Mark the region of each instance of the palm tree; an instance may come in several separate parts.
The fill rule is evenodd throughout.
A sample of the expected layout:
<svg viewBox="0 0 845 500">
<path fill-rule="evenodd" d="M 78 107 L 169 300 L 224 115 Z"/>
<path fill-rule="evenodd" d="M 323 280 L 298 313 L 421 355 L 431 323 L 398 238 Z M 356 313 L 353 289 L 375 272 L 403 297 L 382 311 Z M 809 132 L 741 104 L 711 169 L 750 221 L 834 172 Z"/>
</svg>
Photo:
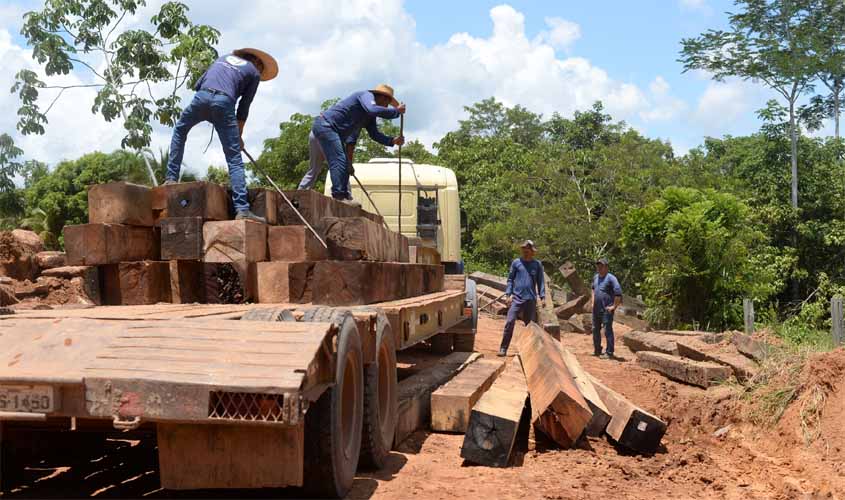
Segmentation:
<svg viewBox="0 0 845 500">
<path fill-rule="evenodd" d="M 28 229 L 39 235 L 46 248 L 53 249 L 58 247 L 58 239 L 56 235 L 49 230 L 49 215 L 42 209 L 37 207 L 30 210 L 25 218 L 20 221 L 20 227 L 24 229 Z"/>
<path fill-rule="evenodd" d="M 159 184 L 163 183 L 165 179 L 169 160 L 169 150 L 160 148 L 157 156 L 149 149 L 145 149 L 143 153 L 147 158 L 151 165 Z M 180 171 L 179 182 L 190 182 L 199 180 L 198 176 L 183 162 L 183 167 Z"/>
</svg>

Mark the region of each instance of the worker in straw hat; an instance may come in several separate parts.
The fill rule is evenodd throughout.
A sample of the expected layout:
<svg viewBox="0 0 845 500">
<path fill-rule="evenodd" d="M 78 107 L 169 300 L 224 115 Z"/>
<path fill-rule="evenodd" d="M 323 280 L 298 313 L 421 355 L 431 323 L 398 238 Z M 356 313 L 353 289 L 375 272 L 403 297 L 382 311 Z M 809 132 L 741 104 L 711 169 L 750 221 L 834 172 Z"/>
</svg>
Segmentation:
<svg viewBox="0 0 845 500">
<path fill-rule="evenodd" d="M 243 160 L 241 154 L 243 147 L 242 135 L 249 111 L 260 81 L 269 81 L 278 75 L 278 65 L 273 57 L 258 49 L 244 47 L 215 60 L 198 81 L 195 87 L 196 94 L 188 107 L 184 110 L 173 131 L 165 184 L 178 183 L 185 143 L 189 132 L 193 126 L 204 121 L 212 123 L 219 137 L 227 161 L 234 205 L 237 219 L 246 219 L 262 222 L 267 221 L 251 212 L 247 195 Z M 235 105 L 238 100 L 237 111 Z"/>
<path fill-rule="evenodd" d="M 545 278 L 544 269 L 541 261 L 534 258 L 537 250 L 533 240 L 525 240 L 520 247 L 521 256 L 511 262 L 505 294 L 507 298 L 508 312 L 498 356 L 502 357 L 506 356 L 513 334 L 516 321 L 521 318 L 525 326 L 537 318 L 537 298 L 545 305 Z"/>
<path fill-rule="evenodd" d="M 404 144 L 404 137 L 389 137 L 378 130 L 376 118 L 394 119 L 405 113 L 405 105 L 395 100 L 393 88 L 382 83 L 373 89 L 356 92 L 335 104 L 314 120 L 309 138 L 310 162 L 309 169 L 299 185 L 299 190 L 312 189 L 320 173 L 324 160 L 328 163 L 331 179 L 333 198 L 356 204 L 352 199 L 349 187 L 349 179 L 354 158 L 354 150 L 361 128 L 365 128 L 372 139 L 379 143 L 389 147 Z"/>
</svg>

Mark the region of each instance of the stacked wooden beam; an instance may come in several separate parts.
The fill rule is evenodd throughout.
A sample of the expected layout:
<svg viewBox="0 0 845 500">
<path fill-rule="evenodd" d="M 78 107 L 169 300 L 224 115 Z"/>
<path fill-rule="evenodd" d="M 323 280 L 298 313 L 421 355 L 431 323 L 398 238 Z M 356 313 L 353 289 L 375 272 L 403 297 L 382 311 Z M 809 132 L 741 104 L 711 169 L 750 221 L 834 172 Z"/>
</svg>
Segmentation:
<svg viewBox="0 0 845 500">
<path fill-rule="evenodd" d="M 267 224 L 234 219 L 227 188 L 208 182 L 192 182 L 151 188 L 120 182 L 92 186 L 89 190 L 89 223 L 64 228 L 68 265 L 99 267 L 104 300 L 108 304 L 128 304 L 214 302 L 231 300 L 273 303 L 313 303 L 337 306 L 367 304 L 413 297 L 444 290 L 443 267 L 437 264 L 409 264 L 409 245 L 406 237 L 386 229 L 380 217 L 312 191 L 287 192 L 287 197 L 318 234 L 314 234 L 280 195 L 272 190 L 249 189 L 251 210 L 267 220 Z"/>
</svg>

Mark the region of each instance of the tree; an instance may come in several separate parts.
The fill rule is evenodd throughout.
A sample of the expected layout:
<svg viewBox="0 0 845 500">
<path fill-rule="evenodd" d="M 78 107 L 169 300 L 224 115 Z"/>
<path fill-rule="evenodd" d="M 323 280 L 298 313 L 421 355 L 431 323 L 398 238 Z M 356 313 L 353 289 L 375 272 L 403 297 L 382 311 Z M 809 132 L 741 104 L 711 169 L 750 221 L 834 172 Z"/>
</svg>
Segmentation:
<svg viewBox="0 0 845 500">
<path fill-rule="evenodd" d="M 811 4 L 811 10 L 815 16 L 814 21 L 816 28 L 814 32 L 812 50 L 814 55 L 818 60 L 817 74 L 820 81 L 826 86 L 830 93 L 826 96 L 818 96 L 814 98 L 817 104 L 821 105 L 826 112 L 826 116 L 833 118 L 835 127 L 835 138 L 840 139 L 840 123 L 842 94 L 845 87 L 845 4 L 839 0 L 814 0 Z"/>
<path fill-rule="evenodd" d="M 24 168 L 23 164 L 16 159 L 23 155 L 23 151 L 15 145 L 14 141 L 8 134 L 0 134 L 0 217 L 5 219 L 20 215 L 23 211 L 23 203 L 14 184 L 14 177 L 22 172 Z"/>
<path fill-rule="evenodd" d="M 305 114 L 295 113 L 286 121 L 279 124 L 279 136 L 264 140 L 264 148 L 258 160 L 262 168 L 281 189 L 295 189 L 308 169 L 309 163 L 309 136 L 313 120 L 312 116 Z M 261 185 L 269 185 L 265 178 L 257 172 L 253 171 Z M 250 164 L 250 169 L 254 170 Z"/>
<path fill-rule="evenodd" d="M 210 26 L 193 24 L 187 16 L 188 7 L 178 2 L 165 2 L 150 21 L 155 30 L 133 29 L 121 31 L 123 22 L 146 4 L 145 0 L 47 0 L 42 10 L 25 13 L 21 33 L 32 48 L 34 59 L 43 66 L 48 79 L 80 69 L 88 70 L 95 83 L 72 85 L 44 82 L 32 70 L 20 70 L 11 91 L 19 94 L 22 104 L 18 112 L 20 118 L 17 127 L 22 134 L 44 134 L 48 114 L 66 92 L 82 87 L 98 89 L 91 111 L 100 115 L 108 122 L 121 118 L 126 134 L 121 142 L 122 147 L 140 151 L 150 145 L 153 119 L 166 126 L 172 126 L 180 114 L 178 91 L 187 84 L 194 82 L 218 55 L 213 47 L 219 38 L 219 32 Z M 38 103 L 39 96 L 45 89 L 58 91 L 43 112 Z M 157 181 L 147 158 L 143 158 L 152 183 Z"/>
<path fill-rule="evenodd" d="M 228 169 L 220 167 L 213 166 L 209 166 L 205 177 L 204 178 L 205 181 L 220 184 L 229 185 L 229 178 Z"/>
<path fill-rule="evenodd" d="M 683 39 L 680 59 L 685 71 L 700 69 L 710 72 L 715 80 L 720 81 L 732 76 L 763 83 L 783 97 L 787 104 L 789 120 L 789 134 L 791 141 L 791 200 L 793 208 L 798 208 L 798 100 L 813 89 L 813 83 L 818 73 L 818 60 L 812 54 L 812 44 L 816 29 L 815 17 L 811 11 L 811 0 L 736 0 L 736 5 L 740 7 L 740 12 L 729 14 L 730 31 L 710 30 L 696 38 Z"/>
</svg>

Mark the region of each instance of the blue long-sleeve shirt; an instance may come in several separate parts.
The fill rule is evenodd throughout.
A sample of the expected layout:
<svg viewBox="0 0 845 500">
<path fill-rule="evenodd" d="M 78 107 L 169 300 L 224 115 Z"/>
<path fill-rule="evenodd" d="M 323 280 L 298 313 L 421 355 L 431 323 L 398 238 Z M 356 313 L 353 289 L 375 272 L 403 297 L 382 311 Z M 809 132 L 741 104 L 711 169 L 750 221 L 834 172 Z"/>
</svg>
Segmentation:
<svg viewBox="0 0 845 500">
<path fill-rule="evenodd" d="M 238 121 L 246 121 L 250 107 L 257 90 L 261 76 L 256 67 L 251 62 L 229 53 L 219 58 L 211 65 L 197 82 L 194 90 L 210 89 L 219 91 L 224 93 L 236 101 L 240 98 L 236 115 Z"/>
<path fill-rule="evenodd" d="M 544 271 L 541 261 L 535 259 L 527 262 L 519 257 L 512 262 L 508 276 L 507 287 L 505 293 L 513 298 L 514 301 L 521 302 L 532 300 L 536 300 L 539 295 L 540 300 L 545 298 Z"/>
<path fill-rule="evenodd" d="M 614 298 L 623 294 L 621 287 L 616 277 L 612 273 L 608 273 L 603 277 L 596 273 L 591 284 L 594 291 L 595 298 L 593 308 L 594 312 L 604 312 L 605 308 L 614 304 Z"/>
<path fill-rule="evenodd" d="M 386 146 L 392 146 L 394 138 L 381 133 L 377 127 L 376 118 L 394 119 L 400 116 L 398 109 L 394 108 L 378 106 L 375 101 L 375 95 L 369 91 L 359 91 L 341 100 L 321 115 L 340 136 L 345 144 L 353 144 L 357 141 L 361 128 L 365 128 L 370 136 L 376 141 Z"/>
</svg>

